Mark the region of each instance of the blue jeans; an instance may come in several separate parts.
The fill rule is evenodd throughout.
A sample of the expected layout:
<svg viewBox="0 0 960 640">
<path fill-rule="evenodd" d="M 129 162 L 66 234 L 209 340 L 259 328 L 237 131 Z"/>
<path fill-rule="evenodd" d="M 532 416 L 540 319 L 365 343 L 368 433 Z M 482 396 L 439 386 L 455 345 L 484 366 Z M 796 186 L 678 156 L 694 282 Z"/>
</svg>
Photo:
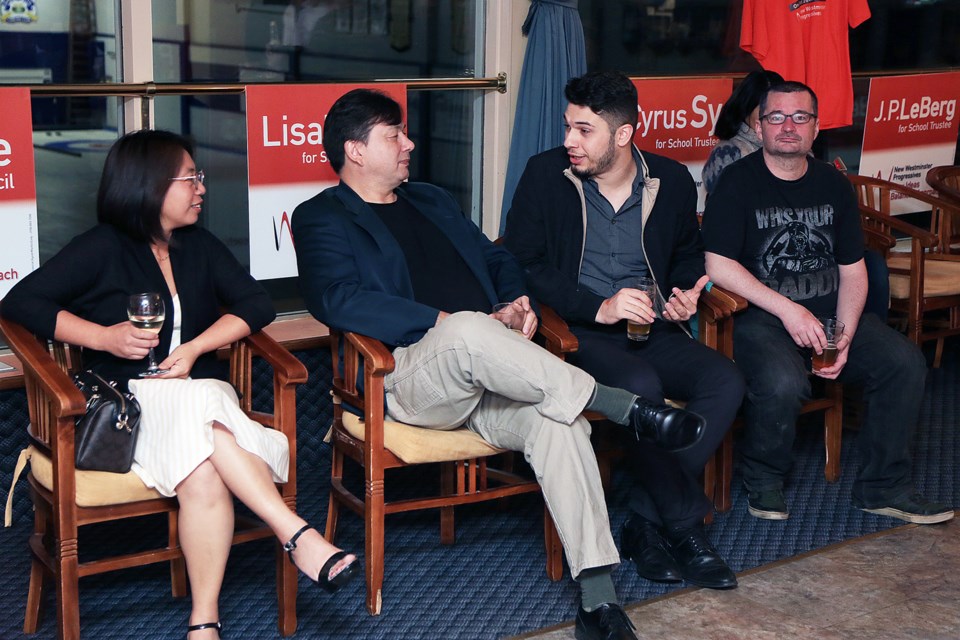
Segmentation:
<svg viewBox="0 0 960 640">
<path fill-rule="evenodd" d="M 926 374 L 926 363 L 921 351 L 901 334 L 888 327 L 873 313 L 864 313 L 851 345 L 847 362 L 838 379 L 842 383 L 862 386 L 864 390 L 865 412 L 857 440 L 860 457 L 860 469 L 853 487 L 853 499 L 865 507 L 886 506 L 890 501 L 913 493 L 910 443 L 920 410 Z M 795 344 L 778 318 L 760 309 L 751 308 L 736 317 L 734 328 L 734 356 L 748 384 L 744 407 L 746 437 L 742 447 L 744 482 L 749 492 L 781 488 L 793 461 L 792 451 L 797 417 L 802 403 L 810 397 L 810 351 Z"/>
</svg>

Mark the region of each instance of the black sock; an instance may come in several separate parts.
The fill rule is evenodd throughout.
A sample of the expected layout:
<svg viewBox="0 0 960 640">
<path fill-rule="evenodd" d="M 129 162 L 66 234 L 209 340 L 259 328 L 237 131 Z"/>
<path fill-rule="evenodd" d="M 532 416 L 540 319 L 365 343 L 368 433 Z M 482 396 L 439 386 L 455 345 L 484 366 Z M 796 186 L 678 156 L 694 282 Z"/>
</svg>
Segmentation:
<svg viewBox="0 0 960 640">
<path fill-rule="evenodd" d="M 612 421 L 622 425 L 629 425 L 630 413 L 637 396 L 628 391 L 618 388 L 610 387 L 596 383 L 593 394 L 585 408 L 602 414 Z"/>
<path fill-rule="evenodd" d="M 590 612 L 607 603 L 616 603 L 617 599 L 614 584 L 612 580 L 612 568 L 607 566 L 586 569 L 580 572 L 577 579 L 581 589 L 581 605 L 584 610 Z"/>
</svg>

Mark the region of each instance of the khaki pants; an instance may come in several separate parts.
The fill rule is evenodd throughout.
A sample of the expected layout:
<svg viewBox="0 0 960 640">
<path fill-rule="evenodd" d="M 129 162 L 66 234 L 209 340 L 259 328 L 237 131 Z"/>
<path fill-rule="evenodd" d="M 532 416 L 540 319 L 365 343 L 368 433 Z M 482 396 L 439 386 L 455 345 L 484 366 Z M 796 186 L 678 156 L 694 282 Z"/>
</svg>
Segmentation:
<svg viewBox="0 0 960 640">
<path fill-rule="evenodd" d="M 449 316 L 414 345 L 394 349 L 395 370 L 385 378 L 387 411 L 393 420 L 433 429 L 453 429 L 463 424 L 496 447 L 523 452 L 543 489 L 544 498 L 557 527 L 574 578 L 584 569 L 617 564 L 620 558 L 612 537 L 596 460 L 590 441 L 590 425 L 580 414 L 596 386 L 591 375 L 572 367 L 483 313 L 463 312 Z"/>
</svg>

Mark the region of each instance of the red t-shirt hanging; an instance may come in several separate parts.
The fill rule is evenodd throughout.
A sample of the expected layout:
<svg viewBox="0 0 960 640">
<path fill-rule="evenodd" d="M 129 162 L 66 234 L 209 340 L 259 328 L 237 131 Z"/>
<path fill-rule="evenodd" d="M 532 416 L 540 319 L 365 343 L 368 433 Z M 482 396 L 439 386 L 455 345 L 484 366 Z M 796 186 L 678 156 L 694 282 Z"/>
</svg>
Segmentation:
<svg viewBox="0 0 960 640">
<path fill-rule="evenodd" d="M 804 82 L 816 92 L 819 100 L 820 129 L 841 127 L 852 124 L 853 96 L 849 51 L 848 27 L 855 28 L 871 16 L 867 0 L 745 0 L 744 4 L 740 43 L 741 48 L 753 55 L 765 69 L 780 73 L 785 79 Z"/>
</svg>

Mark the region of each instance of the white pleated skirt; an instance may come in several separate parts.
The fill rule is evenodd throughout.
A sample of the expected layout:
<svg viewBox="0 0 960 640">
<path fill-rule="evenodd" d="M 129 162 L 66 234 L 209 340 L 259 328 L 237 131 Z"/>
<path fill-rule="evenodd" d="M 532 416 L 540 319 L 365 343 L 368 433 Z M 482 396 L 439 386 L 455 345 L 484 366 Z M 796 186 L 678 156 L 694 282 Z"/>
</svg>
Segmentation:
<svg viewBox="0 0 960 640">
<path fill-rule="evenodd" d="M 239 407 L 237 396 L 232 386 L 218 379 L 154 379 L 150 380 L 130 380 L 129 387 L 141 405 L 141 420 L 132 469 L 146 485 L 167 496 L 175 496 L 175 487 L 214 452 L 213 423 L 218 422 L 231 431 L 240 447 L 262 459 L 270 468 L 274 482 L 286 482 L 289 469 L 289 449 L 286 437 L 280 432 L 263 426 L 247 417 Z"/>
</svg>

